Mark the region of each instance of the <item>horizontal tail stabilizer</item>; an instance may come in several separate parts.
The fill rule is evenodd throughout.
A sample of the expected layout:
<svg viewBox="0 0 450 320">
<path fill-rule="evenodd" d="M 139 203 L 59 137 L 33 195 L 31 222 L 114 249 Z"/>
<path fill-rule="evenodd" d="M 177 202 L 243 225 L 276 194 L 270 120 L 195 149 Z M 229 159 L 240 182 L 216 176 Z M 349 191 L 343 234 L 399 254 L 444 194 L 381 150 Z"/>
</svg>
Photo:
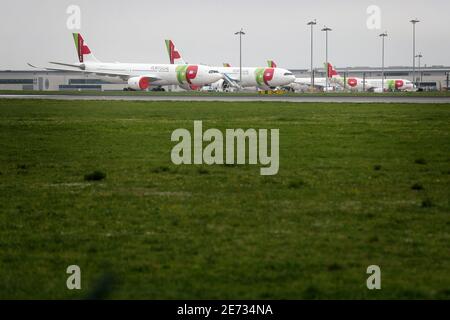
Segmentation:
<svg viewBox="0 0 450 320">
<path fill-rule="evenodd" d="M 84 64 L 80 63 L 82 64 L 73 64 L 58 62 L 54 62 L 50 61 L 49 63 L 51 64 L 65 66 L 73 67 L 77 68 L 84 69 Z"/>
</svg>

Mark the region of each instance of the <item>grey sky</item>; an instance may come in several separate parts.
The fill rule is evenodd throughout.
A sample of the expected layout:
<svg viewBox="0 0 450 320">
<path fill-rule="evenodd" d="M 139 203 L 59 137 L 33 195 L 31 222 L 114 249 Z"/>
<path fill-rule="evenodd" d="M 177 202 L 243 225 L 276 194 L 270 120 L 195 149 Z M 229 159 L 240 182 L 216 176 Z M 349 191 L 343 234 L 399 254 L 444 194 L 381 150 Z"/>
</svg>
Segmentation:
<svg viewBox="0 0 450 320">
<path fill-rule="evenodd" d="M 417 26 L 417 52 L 423 52 L 423 64 L 434 65 L 450 65 L 450 18 L 450 1 L 446 0 L 314 0 L 308 1 L 282 0 L 278 1 L 250 0 L 168 0 L 164 1 L 82 0 L 2 0 L 0 14 L 0 69 L 27 69 L 26 61 L 42 65 L 51 60 L 72 62 L 77 60 L 70 29 L 65 26 L 68 16 L 66 9 L 71 3 L 81 7 L 81 32 L 92 51 L 101 61 L 164 63 L 168 60 L 163 41 L 167 38 L 172 38 L 187 62 L 218 65 L 225 61 L 237 66 L 239 61 L 238 39 L 234 34 L 242 25 L 247 33 L 244 39 L 244 66 L 264 66 L 267 59 L 273 59 L 281 66 L 289 68 L 308 68 L 310 56 L 310 36 L 307 21 L 316 17 L 318 23 L 315 34 L 315 65 L 320 67 L 325 59 L 325 34 L 319 31 L 325 24 L 333 28 L 329 42 L 329 60 L 337 66 L 380 66 L 381 42 L 377 34 L 387 29 L 389 36 L 386 41 L 386 65 L 412 65 L 412 29 L 409 19 L 417 17 L 422 21 Z M 378 5 L 381 9 L 381 30 L 369 30 L 365 24 L 369 16 L 366 12 L 369 5 Z"/>
</svg>

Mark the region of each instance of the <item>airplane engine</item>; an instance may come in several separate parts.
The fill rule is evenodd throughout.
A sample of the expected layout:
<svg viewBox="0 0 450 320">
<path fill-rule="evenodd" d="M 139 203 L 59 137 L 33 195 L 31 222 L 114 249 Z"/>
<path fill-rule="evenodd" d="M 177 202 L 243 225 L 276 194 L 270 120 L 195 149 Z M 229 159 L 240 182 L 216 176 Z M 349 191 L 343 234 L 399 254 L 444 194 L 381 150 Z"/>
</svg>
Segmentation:
<svg viewBox="0 0 450 320">
<path fill-rule="evenodd" d="M 128 87 L 133 90 L 146 90 L 150 86 L 150 82 L 148 78 L 146 77 L 133 77 L 128 80 Z"/>
<path fill-rule="evenodd" d="M 397 90 L 401 89 L 404 85 L 404 81 L 402 80 L 396 80 L 395 83 L 395 89 Z"/>
<path fill-rule="evenodd" d="M 210 85 L 211 90 L 215 91 L 216 92 L 226 92 L 229 87 L 229 85 L 225 80 L 221 79 L 215 82 Z"/>
<path fill-rule="evenodd" d="M 347 84 L 348 84 L 350 88 L 354 88 L 358 86 L 358 80 L 354 78 L 350 78 L 347 80 Z"/>
<path fill-rule="evenodd" d="M 199 91 L 202 87 L 203 86 L 198 86 L 190 84 L 180 84 L 179 86 L 183 89 L 189 91 Z"/>
</svg>

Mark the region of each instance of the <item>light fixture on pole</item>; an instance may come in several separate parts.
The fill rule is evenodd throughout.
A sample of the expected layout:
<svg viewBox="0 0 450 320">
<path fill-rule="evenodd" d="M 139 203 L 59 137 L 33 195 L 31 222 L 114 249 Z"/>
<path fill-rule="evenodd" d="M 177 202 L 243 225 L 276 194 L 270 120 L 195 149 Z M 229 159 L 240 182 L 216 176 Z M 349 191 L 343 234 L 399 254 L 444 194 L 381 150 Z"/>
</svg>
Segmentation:
<svg viewBox="0 0 450 320">
<path fill-rule="evenodd" d="M 333 30 L 325 25 L 324 27 L 321 31 L 325 32 L 326 36 L 326 92 L 328 91 L 329 81 L 329 76 L 328 72 L 329 68 L 328 67 L 329 63 L 328 58 L 328 32 Z"/>
<path fill-rule="evenodd" d="M 313 61 L 313 28 L 317 23 L 315 18 L 314 20 L 307 23 L 311 28 L 311 66 L 310 64 L 311 72 L 311 88 L 314 89 L 314 78 Z"/>
<path fill-rule="evenodd" d="M 382 92 L 384 92 L 384 84 L 385 76 L 384 72 L 385 64 L 385 37 L 389 36 L 388 35 L 387 32 L 385 32 L 379 35 L 382 39 L 382 87 Z"/>
<path fill-rule="evenodd" d="M 421 63 L 421 58 L 424 56 L 420 53 L 418 54 L 414 57 L 418 58 L 418 70 L 419 74 L 420 82 L 422 82 L 422 78 Z"/>
<path fill-rule="evenodd" d="M 413 84 L 417 83 L 416 82 L 415 75 L 415 55 L 416 57 L 415 48 L 415 36 L 416 24 L 420 22 L 421 21 L 416 18 L 409 21 L 413 24 Z"/>
<path fill-rule="evenodd" d="M 235 35 L 239 35 L 239 39 L 240 55 L 240 66 L 239 64 L 240 72 L 240 79 L 239 77 L 240 82 L 239 84 L 241 88 L 242 86 L 242 35 L 245 35 L 245 31 L 244 33 L 243 28 L 241 28 L 240 31 L 236 32 L 235 31 Z"/>
</svg>

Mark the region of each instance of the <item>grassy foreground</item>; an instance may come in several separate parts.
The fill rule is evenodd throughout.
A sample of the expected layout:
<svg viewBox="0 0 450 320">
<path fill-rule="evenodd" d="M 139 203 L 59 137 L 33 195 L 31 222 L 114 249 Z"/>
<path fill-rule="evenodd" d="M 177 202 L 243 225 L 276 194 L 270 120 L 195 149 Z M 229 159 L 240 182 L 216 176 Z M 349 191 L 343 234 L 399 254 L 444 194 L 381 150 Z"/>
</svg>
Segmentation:
<svg viewBox="0 0 450 320">
<path fill-rule="evenodd" d="M 221 96 L 261 96 L 261 93 L 248 91 L 240 92 L 217 92 L 195 91 L 174 91 L 170 92 L 148 91 L 94 91 L 87 90 L 81 91 L 43 91 L 11 90 L 0 90 L 0 95 L 59 95 L 82 96 L 204 96 L 208 97 Z M 282 96 L 322 97 L 412 97 L 416 98 L 427 97 L 450 97 L 450 91 L 430 91 L 428 92 L 387 92 L 383 93 L 363 92 L 313 92 L 296 92 L 298 93 L 289 92 L 281 93 Z"/>
<path fill-rule="evenodd" d="M 450 298 L 450 105 L 397 105 L 183 102 L 105 102 L 0 100 L 0 298 L 84 298 L 88 297 L 168 299 L 245 298 L 305 299 L 326 298 Z M 172 131 L 177 128 L 193 129 L 193 120 L 203 120 L 203 128 L 280 128 L 280 170 L 277 176 L 259 176 L 259 166 L 174 166 L 170 159 Z M 382 274 L 382 290 L 369 291 L 366 287 L 366 267 L 379 264 Z M 74 263 L 82 269 L 82 290 L 68 290 L 66 268 Z M 95 170 L 104 171 L 106 179 L 87 182 L 83 177 Z"/>
</svg>

